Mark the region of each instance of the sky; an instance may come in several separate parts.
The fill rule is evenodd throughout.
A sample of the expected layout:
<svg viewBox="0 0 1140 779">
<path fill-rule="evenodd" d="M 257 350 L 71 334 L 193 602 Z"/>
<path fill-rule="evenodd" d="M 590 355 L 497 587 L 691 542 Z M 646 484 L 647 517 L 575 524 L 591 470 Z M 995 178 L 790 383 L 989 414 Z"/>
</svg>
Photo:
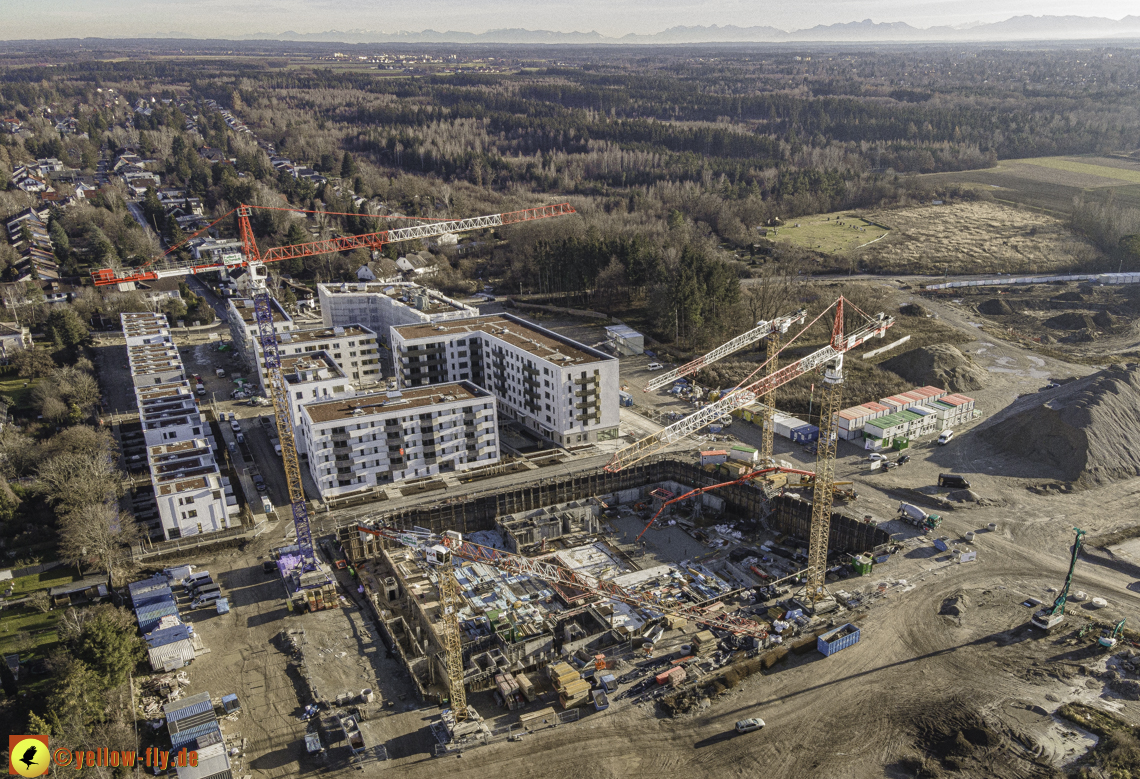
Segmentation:
<svg viewBox="0 0 1140 779">
<path fill-rule="evenodd" d="M 0 0 L 0 40 L 84 37 L 142 37 L 182 32 L 197 37 L 233 38 L 256 33 L 317 33 L 332 30 L 369 30 L 387 33 L 424 30 L 476 32 L 505 28 L 539 30 L 595 32 L 614 37 L 629 33 L 650 34 L 672 27 L 708 25 L 771 26 L 790 31 L 818 25 L 871 19 L 877 22 L 905 22 L 917 27 L 992 22 L 1023 14 L 1099 16 L 1115 19 L 1140 12 L 1135 0 L 937 0 L 801 0 L 795 3 L 757 2 L 753 0 L 622 0 L 573 0 L 561 3 L 537 3 L 532 0 L 419 0 L 413 2 L 385 0 L 105 0 Z"/>
</svg>

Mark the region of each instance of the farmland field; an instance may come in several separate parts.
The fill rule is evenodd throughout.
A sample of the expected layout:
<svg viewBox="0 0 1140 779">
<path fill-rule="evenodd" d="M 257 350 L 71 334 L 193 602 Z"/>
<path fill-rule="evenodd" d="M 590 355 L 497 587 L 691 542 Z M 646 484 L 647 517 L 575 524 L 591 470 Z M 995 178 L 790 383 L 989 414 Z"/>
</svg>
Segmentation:
<svg viewBox="0 0 1140 779">
<path fill-rule="evenodd" d="M 925 175 L 920 178 L 931 184 L 959 183 L 989 192 L 997 202 L 1023 204 L 1062 216 L 1072 211 L 1074 197 L 1112 198 L 1140 205 L 1140 161 L 1111 157 L 1045 157 L 1001 161 L 995 168 Z"/>
<path fill-rule="evenodd" d="M 780 227 L 774 232 L 770 228 L 767 237 L 776 242 L 787 243 L 828 254 L 844 254 L 883 237 L 889 231 L 886 227 L 848 212 L 827 213 L 798 218 Z"/>
<path fill-rule="evenodd" d="M 867 217 L 892 229 L 885 239 L 863 249 L 859 261 L 875 271 L 898 273 L 1030 273 L 1066 270 L 1079 267 L 1098 256 L 1099 252 L 1085 241 L 1073 235 L 1058 218 L 998 203 L 979 201 L 951 205 L 914 207 L 870 213 Z"/>
</svg>

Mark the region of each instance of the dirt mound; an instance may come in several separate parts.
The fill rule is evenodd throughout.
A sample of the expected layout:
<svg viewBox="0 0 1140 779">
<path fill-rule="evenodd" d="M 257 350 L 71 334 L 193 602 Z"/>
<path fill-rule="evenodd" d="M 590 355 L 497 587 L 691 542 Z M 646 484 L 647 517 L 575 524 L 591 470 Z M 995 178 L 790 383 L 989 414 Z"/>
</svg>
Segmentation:
<svg viewBox="0 0 1140 779">
<path fill-rule="evenodd" d="M 1105 329 L 1111 329 L 1118 324 L 1118 318 L 1106 311 L 1100 311 L 1092 317 L 1093 322 L 1099 327 Z"/>
<path fill-rule="evenodd" d="M 1067 312 L 1067 313 L 1057 315 L 1045 320 L 1044 324 L 1048 327 L 1061 330 L 1080 330 L 1095 329 L 1096 324 L 1092 316 L 1086 313 Z"/>
<path fill-rule="evenodd" d="M 982 314 L 994 316 L 1007 315 L 1015 313 L 1012 307 L 1004 300 L 998 298 L 994 298 L 985 301 L 978 305 L 977 310 Z"/>
<path fill-rule="evenodd" d="M 917 386 L 932 385 L 946 388 L 952 392 L 976 391 L 984 387 L 988 378 L 986 372 L 974 364 L 957 348 L 949 344 L 935 344 L 910 350 L 883 362 L 879 366 L 897 374 Z"/>
<path fill-rule="evenodd" d="M 969 489 L 963 489 L 950 492 L 946 495 L 947 499 L 956 502 L 962 502 L 977 503 L 983 500 L 981 496 Z"/>
<path fill-rule="evenodd" d="M 1021 398 L 980 428 L 978 437 L 998 450 L 1022 459 L 1043 476 L 1091 485 L 1140 475 L 1140 366 L 1130 364 L 1111 368 L 1067 384 L 1048 393 L 1044 402 L 1039 395 L 1028 395 Z"/>
<path fill-rule="evenodd" d="M 916 303 L 908 303 L 900 307 L 900 313 L 907 316 L 911 316 L 924 317 L 929 316 L 929 311 L 924 307 Z"/>
<path fill-rule="evenodd" d="M 1068 291 L 1054 296 L 1051 300 L 1059 302 L 1082 302 L 1086 300 L 1085 296 L 1079 292 L 1075 291 Z"/>
<path fill-rule="evenodd" d="M 960 592 L 953 596 L 945 599 L 942 604 L 939 613 L 940 615 L 958 617 L 962 615 L 969 602 L 965 594 Z"/>
</svg>

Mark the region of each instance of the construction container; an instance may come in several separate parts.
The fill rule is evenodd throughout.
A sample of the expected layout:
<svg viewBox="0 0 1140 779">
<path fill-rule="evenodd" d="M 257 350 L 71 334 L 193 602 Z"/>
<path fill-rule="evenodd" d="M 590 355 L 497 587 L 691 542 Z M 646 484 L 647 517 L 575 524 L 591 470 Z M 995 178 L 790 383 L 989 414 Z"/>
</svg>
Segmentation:
<svg viewBox="0 0 1140 779">
<path fill-rule="evenodd" d="M 806 424 L 791 431 L 790 439 L 795 443 L 802 444 L 811 443 L 817 441 L 819 437 L 819 429 L 816 425 Z"/>
<path fill-rule="evenodd" d="M 873 567 L 872 560 L 868 557 L 864 555 L 860 555 L 853 558 L 852 566 L 856 574 L 860 576 L 869 575 L 872 571 Z"/>
<path fill-rule="evenodd" d="M 600 679 L 600 685 L 608 692 L 612 692 L 616 691 L 618 686 L 617 681 L 613 674 L 605 674 Z"/>
<path fill-rule="evenodd" d="M 859 641 L 861 636 L 860 629 L 850 622 L 817 637 L 816 646 L 819 652 L 827 657 L 853 645 Z"/>
<path fill-rule="evenodd" d="M 601 711 L 608 708 L 609 703 L 605 691 L 599 689 L 593 691 L 592 695 L 594 708 L 598 711 Z"/>
<path fill-rule="evenodd" d="M 965 549 L 959 549 L 954 552 L 955 559 L 960 563 L 975 561 L 977 557 L 977 553 L 975 550 Z"/>
</svg>

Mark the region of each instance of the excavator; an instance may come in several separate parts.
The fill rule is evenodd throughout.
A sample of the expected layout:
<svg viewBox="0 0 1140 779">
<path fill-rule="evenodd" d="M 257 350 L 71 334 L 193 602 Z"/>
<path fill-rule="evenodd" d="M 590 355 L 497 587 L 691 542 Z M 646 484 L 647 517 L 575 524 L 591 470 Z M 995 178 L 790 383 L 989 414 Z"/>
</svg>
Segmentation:
<svg viewBox="0 0 1140 779">
<path fill-rule="evenodd" d="M 1109 634 L 1106 630 L 1097 640 L 1099 645 L 1106 649 L 1112 649 L 1118 644 L 1120 639 L 1123 635 L 1123 631 L 1126 619 L 1121 619 L 1116 625 L 1113 631 Z"/>
<path fill-rule="evenodd" d="M 1052 630 L 1064 620 L 1066 603 L 1071 585 L 1075 566 L 1085 531 L 1079 528 L 1074 528 L 1076 536 L 1073 546 L 1070 564 L 1064 585 L 1051 607 L 1042 608 L 1035 613 L 1031 620 L 1031 624 L 1047 632 Z"/>
</svg>

